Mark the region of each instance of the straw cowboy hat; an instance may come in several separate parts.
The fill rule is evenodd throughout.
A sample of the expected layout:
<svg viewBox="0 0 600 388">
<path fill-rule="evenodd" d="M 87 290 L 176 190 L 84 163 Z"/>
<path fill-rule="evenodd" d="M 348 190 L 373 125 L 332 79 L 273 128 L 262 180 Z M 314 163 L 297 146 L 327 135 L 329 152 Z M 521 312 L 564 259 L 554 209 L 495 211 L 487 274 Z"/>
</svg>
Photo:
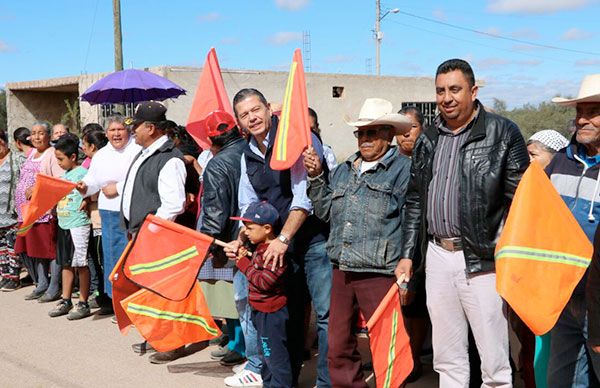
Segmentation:
<svg viewBox="0 0 600 388">
<path fill-rule="evenodd" d="M 403 134 L 407 132 L 411 129 L 412 123 L 408 117 L 402 114 L 393 113 L 393 108 L 392 103 L 384 99 L 376 98 L 367 98 L 361 108 L 358 119 L 354 121 L 350 120 L 347 115 L 344 119 L 348 125 L 360 128 L 365 126 L 384 125 L 392 126 L 395 130 L 395 135 Z"/>
<path fill-rule="evenodd" d="M 578 103 L 595 102 L 600 103 L 600 74 L 592 74 L 594 75 L 589 75 L 584 78 L 581 84 L 577 98 L 571 99 L 567 99 L 560 97 L 556 97 L 552 99 L 552 102 L 565 106 L 574 106 Z"/>
</svg>

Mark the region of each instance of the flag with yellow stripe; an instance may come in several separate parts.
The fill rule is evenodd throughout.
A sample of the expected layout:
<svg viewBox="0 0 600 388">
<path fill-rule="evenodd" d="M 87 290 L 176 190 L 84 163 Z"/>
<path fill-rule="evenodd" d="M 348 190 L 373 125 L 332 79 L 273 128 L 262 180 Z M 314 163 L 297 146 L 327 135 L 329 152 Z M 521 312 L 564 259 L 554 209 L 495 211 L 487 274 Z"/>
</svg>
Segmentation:
<svg viewBox="0 0 600 388">
<path fill-rule="evenodd" d="M 123 300 L 121 304 L 128 317 L 143 337 L 157 350 L 161 352 L 173 350 L 185 345 L 207 340 L 220 336 L 220 331 L 213 319 L 206 304 L 199 282 L 195 281 L 193 287 L 187 298 L 181 301 L 174 301 L 161 297 L 150 291 L 143 289 Z"/>
<path fill-rule="evenodd" d="M 593 250 L 591 243 L 539 164 L 534 161 L 523 176 L 517 189 L 504 227 L 497 245 L 495 255 L 496 261 L 497 291 L 536 335 L 542 335 L 548 332 L 555 324 L 590 263 Z"/>
<path fill-rule="evenodd" d="M 308 116 L 308 109 L 306 85 L 301 53 L 299 49 L 296 49 L 293 56 L 293 61 L 291 66 L 285 91 L 284 99 L 271 160 L 270 167 L 275 170 L 285 170 L 291 168 L 301 155 L 304 150 L 312 143 L 311 139 L 310 124 Z"/>
<path fill-rule="evenodd" d="M 406 332 L 402 316 L 398 285 L 394 283 L 367 323 L 375 379 L 377 388 L 393 388 L 400 387 L 413 369 L 413 361 L 409 338 Z"/>
<path fill-rule="evenodd" d="M 149 214 L 135 239 L 129 252 L 123 263 L 123 274 L 130 280 L 141 287 L 152 291 L 165 298 L 175 301 L 180 301 L 186 298 L 193 286 L 201 266 L 214 239 L 196 231 Z"/>
</svg>

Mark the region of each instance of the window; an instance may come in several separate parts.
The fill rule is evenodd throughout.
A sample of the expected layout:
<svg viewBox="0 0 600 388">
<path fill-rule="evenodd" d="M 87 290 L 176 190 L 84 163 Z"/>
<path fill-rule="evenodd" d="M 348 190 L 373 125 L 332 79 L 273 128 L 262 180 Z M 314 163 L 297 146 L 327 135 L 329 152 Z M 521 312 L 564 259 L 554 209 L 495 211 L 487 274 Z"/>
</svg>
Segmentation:
<svg viewBox="0 0 600 388">
<path fill-rule="evenodd" d="M 332 89 L 332 97 L 335 98 L 341 98 L 343 97 L 344 87 L 342 86 L 334 86 Z"/>
<path fill-rule="evenodd" d="M 414 107 L 418 109 L 422 114 L 424 118 L 424 126 L 425 128 L 432 124 L 437 114 L 437 107 L 435 102 L 406 102 L 401 104 L 401 108 L 409 107 Z"/>
<path fill-rule="evenodd" d="M 125 117 L 129 117 L 133 116 L 134 110 L 135 107 L 133 103 L 127 103 L 125 104 L 102 104 L 101 107 L 100 117 L 103 119 L 109 117 L 113 115 L 120 114 L 124 115 Z"/>
</svg>

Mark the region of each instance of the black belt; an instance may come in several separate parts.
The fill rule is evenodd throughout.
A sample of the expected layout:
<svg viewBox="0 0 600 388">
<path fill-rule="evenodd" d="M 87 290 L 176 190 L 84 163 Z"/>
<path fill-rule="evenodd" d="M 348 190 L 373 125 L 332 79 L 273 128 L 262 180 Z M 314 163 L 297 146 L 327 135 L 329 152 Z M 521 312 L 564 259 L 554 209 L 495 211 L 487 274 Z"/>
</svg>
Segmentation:
<svg viewBox="0 0 600 388">
<path fill-rule="evenodd" d="M 459 237 L 446 238 L 442 238 L 437 236 L 431 236 L 430 241 L 448 251 L 452 252 L 461 251 L 463 250 L 462 239 Z"/>
</svg>

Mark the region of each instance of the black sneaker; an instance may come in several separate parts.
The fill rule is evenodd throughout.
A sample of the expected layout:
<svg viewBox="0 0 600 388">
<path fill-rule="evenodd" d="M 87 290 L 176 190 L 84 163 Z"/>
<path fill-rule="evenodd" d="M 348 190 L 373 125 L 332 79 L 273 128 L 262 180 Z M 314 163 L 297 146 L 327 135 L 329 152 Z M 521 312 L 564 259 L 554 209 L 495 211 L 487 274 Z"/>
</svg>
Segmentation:
<svg viewBox="0 0 600 388">
<path fill-rule="evenodd" d="M 73 308 L 73 303 L 69 300 L 61 299 L 54 309 L 53 309 L 47 314 L 51 317 L 57 317 L 62 316 L 68 314 L 71 309 Z"/>
<path fill-rule="evenodd" d="M 24 297 L 25 300 L 34 300 L 38 299 L 44 295 L 45 291 L 46 290 L 34 290 L 29 294 Z"/>
<path fill-rule="evenodd" d="M 20 282 L 12 280 L 8 280 L 8 281 L 4 283 L 0 289 L 4 292 L 9 292 L 14 291 L 20 288 Z"/>
<path fill-rule="evenodd" d="M 4 288 L 4 285 L 11 279 L 6 278 L 2 278 L 0 281 L 0 290 L 3 286 Z"/>
<path fill-rule="evenodd" d="M 246 358 L 239 353 L 235 351 L 230 351 L 220 360 L 220 364 L 224 366 L 232 366 L 240 364 L 246 361 Z"/>
<path fill-rule="evenodd" d="M 80 302 L 82 301 L 78 302 L 74 309 L 69 312 L 67 316 L 68 321 L 69 320 L 77 320 L 90 316 L 91 314 L 90 308 L 88 303 L 86 302 Z"/>
<path fill-rule="evenodd" d="M 113 306 L 112 308 L 112 303 L 108 304 L 105 304 L 101 305 L 99 311 L 98 310 L 98 315 L 113 315 L 114 313 Z"/>
<path fill-rule="evenodd" d="M 34 284 L 34 282 L 30 275 L 29 274 L 20 280 L 20 282 L 22 287 L 25 287 L 30 286 Z"/>
</svg>

